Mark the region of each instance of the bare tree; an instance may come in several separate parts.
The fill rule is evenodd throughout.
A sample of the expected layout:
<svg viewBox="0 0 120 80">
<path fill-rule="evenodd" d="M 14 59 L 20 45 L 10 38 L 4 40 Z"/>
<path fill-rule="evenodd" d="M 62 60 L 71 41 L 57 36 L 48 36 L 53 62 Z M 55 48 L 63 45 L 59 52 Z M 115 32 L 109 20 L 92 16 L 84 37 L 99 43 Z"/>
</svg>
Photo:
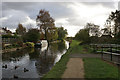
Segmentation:
<svg viewBox="0 0 120 80">
<path fill-rule="evenodd" d="M 44 31 L 45 37 L 45 39 L 49 40 L 47 38 L 47 33 L 48 29 L 51 29 L 55 27 L 54 20 L 50 15 L 48 11 L 42 10 L 40 10 L 38 15 L 37 16 L 36 20 L 37 26 L 39 26 L 41 31 Z"/>
</svg>

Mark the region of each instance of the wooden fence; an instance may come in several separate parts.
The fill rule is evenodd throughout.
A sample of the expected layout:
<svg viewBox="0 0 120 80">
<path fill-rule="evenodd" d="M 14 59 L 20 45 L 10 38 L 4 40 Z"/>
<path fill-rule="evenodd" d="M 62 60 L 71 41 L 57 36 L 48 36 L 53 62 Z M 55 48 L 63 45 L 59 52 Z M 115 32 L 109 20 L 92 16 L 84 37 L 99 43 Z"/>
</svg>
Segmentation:
<svg viewBox="0 0 120 80">
<path fill-rule="evenodd" d="M 116 44 L 90 44 L 91 49 L 92 48 L 94 52 L 101 53 L 101 58 L 105 60 L 110 61 L 118 65 L 120 65 L 120 45 Z"/>
</svg>

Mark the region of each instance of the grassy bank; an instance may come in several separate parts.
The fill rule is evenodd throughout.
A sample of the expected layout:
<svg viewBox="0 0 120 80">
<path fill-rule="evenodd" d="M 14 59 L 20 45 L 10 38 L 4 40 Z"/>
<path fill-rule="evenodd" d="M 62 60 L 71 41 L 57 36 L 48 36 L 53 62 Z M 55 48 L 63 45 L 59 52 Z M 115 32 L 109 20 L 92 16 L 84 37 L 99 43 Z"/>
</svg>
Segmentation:
<svg viewBox="0 0 120 80">
<path fill-rule="evenodd" d="M 85 78 L 93 78 L 91 79 L 96 78 L 116 78 L 118 74 L 117 67 L 112 66 L 112 65 L 105 62 L 100 59 L 96 58 L 84 58 L 83 61 L 84 61 L 85 73 Z M 67 63 L 69 59 L 69 55 L 72 54 L 77 54 L 75 53 L 80 54 L 91 53 L 91 51 L 88 47 L 88 45 L 79 45 L 80 42 L 73 40 L 70 46 L 70 47 L 66 53 L 66 54 L 63 55 L 60 61 L 56 63 L 56 65 L 42 78 L 61 78 L 62 74 L 63 74 L 66 68 Z"/>
<path fill-rule="evenodd" d="M 59 62 L 57 62 L 53 68 L 42 78 L 60 78 L 64 72 L 66 68 L 66 65 L 69 59 L 69 55 L 70 51 L 69 49 L 68 52 L 62 56 L 62 57 Z"/>
<path fill-rule="evenodd" d="M 118 71 L 117 67 L 114 66 L 105 62 L 100 59 L 96 58 L 85 58 L 83 59 L 84 63 L 85 73 L 85 78 L 88 78 L 88 80 L 90 79 L 91 80 L 97 78 L 97 79 L 101 78 L 105 78 L 103 79 L 107 78 L 111 78 L 109 79 L 113 80 L 118 78 Z"/>
<path fill-rule="evenodd" d="M 72 49 L 71 50 L 71 54 L 86 54 L 87 52 L 87 54 L 92 52 L 90 48 L 89 49 L 89 45 L 79 45 L 81 42 L 74 40 L 73 40 L 71 45 Z"/>
</svg>

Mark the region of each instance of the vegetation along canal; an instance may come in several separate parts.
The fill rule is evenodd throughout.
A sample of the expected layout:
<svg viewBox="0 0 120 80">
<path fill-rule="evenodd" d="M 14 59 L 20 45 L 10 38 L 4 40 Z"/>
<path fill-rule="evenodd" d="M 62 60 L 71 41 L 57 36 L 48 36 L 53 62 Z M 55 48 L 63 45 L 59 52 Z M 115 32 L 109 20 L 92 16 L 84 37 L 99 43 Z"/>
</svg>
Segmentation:
<svg viewBox="0 0 120 80">
<path fill-rule="evenodd" d="M 40 78 L 45 74 L 50 71 L 50 70 L 55 64 L 57 62 L 60 60 L 62 55 L 66 53 L 66 52 L 69 47 L 69 43 L 66 41 L 62 41 L 64 42 L 52 43 L 48 46 L 50 47 L 44 48 L 45 47 L 39 48 L 28 48 L 16 51 L 17 52 L 3 53 L 2 58 L 3 62 L 2 67 L 2 74 L 3 78 Z"/>
</svg>

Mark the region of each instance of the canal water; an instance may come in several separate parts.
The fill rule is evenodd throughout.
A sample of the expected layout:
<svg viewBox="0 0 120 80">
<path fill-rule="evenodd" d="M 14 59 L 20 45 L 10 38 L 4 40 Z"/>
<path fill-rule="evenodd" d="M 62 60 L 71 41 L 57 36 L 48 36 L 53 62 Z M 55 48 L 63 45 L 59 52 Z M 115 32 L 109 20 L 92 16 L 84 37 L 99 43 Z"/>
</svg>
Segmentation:
<svg viewBox="0 0 120 80">
<path fill-rule="evenodd" d="M 65 54 L 65 53 L 69 47 L 69 44 L 66 40 L 65 42 L 53 43 L 48 46 L 50 47 L 34 48 L 28 48 L 16 51 L 17 52 L 3 53 L 2 56 L 2 77 L 5 78 L 40 78 L 45 74 L 50 71 L 50 70 L 56 63 L 57 62 L 60 60 L 62 55 Z"/>
</svg>

